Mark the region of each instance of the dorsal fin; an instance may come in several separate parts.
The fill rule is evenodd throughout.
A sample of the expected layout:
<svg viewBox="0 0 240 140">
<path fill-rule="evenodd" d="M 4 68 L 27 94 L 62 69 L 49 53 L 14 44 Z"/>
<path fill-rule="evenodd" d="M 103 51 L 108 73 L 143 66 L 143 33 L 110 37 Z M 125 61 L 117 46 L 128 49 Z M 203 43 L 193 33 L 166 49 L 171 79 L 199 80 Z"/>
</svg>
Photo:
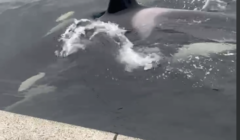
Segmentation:
<svg viewBox="0 0 240 140">
<path fill-rule="evenodd" d="M 118 12 L 134 6 L 138 5 L 136 1 L 137 0 L 110 0 L 107 11 L 107 13 L 116 13 Z"/>
</svg>

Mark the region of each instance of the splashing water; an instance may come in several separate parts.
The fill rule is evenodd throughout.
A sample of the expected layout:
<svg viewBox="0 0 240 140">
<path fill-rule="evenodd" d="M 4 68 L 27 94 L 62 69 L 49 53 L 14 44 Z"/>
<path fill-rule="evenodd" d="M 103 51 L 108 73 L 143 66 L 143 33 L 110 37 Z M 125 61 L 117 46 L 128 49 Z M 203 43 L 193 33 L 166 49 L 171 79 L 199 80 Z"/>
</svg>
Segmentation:
<svg viewBox="0 0 240 140">
<path fill-rule="evenodd" d="M 231 68 L 234 74 L 235 69 L 232 60 L 235 56 L 236 45 L 234 44 L 223 43 L 203 42 L 184 45 L 174 54 L 168 57 L 161 53 L 159 47 L 154 48 L 152 47 L 148 48 L 147 46 L 136 46 L 125 36 L 126 30 L 119 27 L 117 24 L 108 22 L 107 23 L 100 21 L 93 21 L 86 19 L 77 20 L 75 19 L 73 24 L 68 27 L 59 40 L 62 42 L 61 50 L 55 52 L 57 56 L 62 57 L 66 57 L 80 50 L 88 49 L 88 46 L 98 34 L 103 33 L 107 35 L 116 45 L 110 45 L 110 47 L 115 47 L 117 50 L 117 55 L 115 58 L 116 62 L 124 65 L 126 71 L 131 72 L 136 69 L 141 68 L 145 70 L 151 69 L 159 65 L 160 61 L 161 62 L 167 61 L 167 63 L 161 63 L 164 72 L 156 76 L 156 79 L 166 79 L 170 75 L 180 73 L 186 76 L 187 79 L 200 79 L 199 83 L 194 85 L 195 87 L 203 85 L 200 83 L 207 81 L 217 81 L 216 75 L 221 75 L 222 71 L 219 71 L 223 64 L 222 59 L 226 59 L 229 63 L 229 68 Z M 219 57 L 219 59 L 213 58 L 212 59 L 212 55 Z M 232 57 L 227 59 L 222 57 Z"/>
<path fill-rule="evenodd" d="M 227 3 L 221 0 L 205 0 L 205 4 L 203 6 L 201 10 L 204 11 L 210 11 L 208 10 L 213 11 L 222 11 L 226 10 L 227 4 Z"/>
<path fill-rule="evenodd" d="M 58 56 L 62 57 L 66 57 L 76 52 L 80 49 L 84 50 L 85 49 L 87 48 L 87 44 L 89 44 L 85 42 L 91 42 L 91 41 L 97 34 L 102 33 L 106 33 L 114 42 L 120 46 L 118 55 L 116 59 L 119 62 L 125 65 L 125 70 L 130 72 L 135 69 L 142 67 L 146 70 L 153 68 L 160 60 L 161 59 L 159 49 L 154 52 L 149 52 L 145 51 L 139 52 L 134 50 L 134 46 L 132 42 L 125 36 L 126 30 L 121 28 L 116 24 L 110 22 L 106 23 L 101 21 L 93 21 L 86 19 L 77 20 L 75 19 L 73 24 L 69 26 L 65 32 L 62 35 L 60 39 L 63 43 L 61 51 L 57 51 L 54 53 Z M 87 31 L 93 31 L 92 35 L 88 38 L 86 34 Z"/>
</svg>

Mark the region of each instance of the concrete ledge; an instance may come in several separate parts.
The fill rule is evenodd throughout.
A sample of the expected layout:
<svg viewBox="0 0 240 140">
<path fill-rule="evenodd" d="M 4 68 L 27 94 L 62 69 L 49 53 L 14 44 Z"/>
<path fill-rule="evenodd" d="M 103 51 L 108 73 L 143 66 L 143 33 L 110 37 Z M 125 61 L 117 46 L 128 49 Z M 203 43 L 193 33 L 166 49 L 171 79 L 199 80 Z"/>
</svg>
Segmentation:
<svg viewBox="0 0 240 140">
<path fill-rule="evenodd" d="M 120 135 L 115 138 L 115 134 L 107 132 L 104 132 L 87 128 L 85 128 L 78 126 L 70 125 L 62 123 L 51 121 L 36 118 L 7 112 L 1 111 L 0 112 L 0 140 L 115 140 L 113 139 L 122 140 L 138 140 L 135 138 L 133 138 L 125 136 Z"/>
</svg>

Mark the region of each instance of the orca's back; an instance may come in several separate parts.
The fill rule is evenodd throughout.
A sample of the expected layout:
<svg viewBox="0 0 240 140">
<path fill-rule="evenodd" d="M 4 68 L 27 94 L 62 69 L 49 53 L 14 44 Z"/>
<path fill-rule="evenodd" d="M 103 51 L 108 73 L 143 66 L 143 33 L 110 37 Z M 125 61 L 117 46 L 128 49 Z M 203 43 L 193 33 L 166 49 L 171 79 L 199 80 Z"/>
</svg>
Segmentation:
<svg viewBox="0 0 240 140">
<path fill-rule="evenodd" d="M 138 5 L 136 1 L 137 0 L 110 0 L 107 11 L 107 13 L 116 13 L 120 11 L 124 10 L 128 8 L 133 7 L 137 5 Z"/>
</svg>

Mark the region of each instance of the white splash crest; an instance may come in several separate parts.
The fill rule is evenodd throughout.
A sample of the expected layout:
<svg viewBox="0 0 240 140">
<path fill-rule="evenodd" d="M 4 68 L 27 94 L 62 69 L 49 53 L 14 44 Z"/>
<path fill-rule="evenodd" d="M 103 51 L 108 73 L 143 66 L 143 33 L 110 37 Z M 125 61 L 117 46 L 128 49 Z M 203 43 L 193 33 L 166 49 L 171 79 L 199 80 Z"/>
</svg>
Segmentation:
<svg viewBox="0 0 240 140">
<path fill-rule="evenodd" d="M 66 57 L 76 52 L 80 49 L 86 49 L 87 45 L 86 41 L 91 41 L 97 34 L 101 33 L 105 33 L 110 37 L 120 46 L 119 53 L 119 54 L 116 59 L 121 63 L 125 65 L 125 70 L 130 72 L 135 69 L 142 67 L 146 70 L 153 68 L 160 60 L 161 58 L 159 54 L 160 54 L 158 49 L 156 52 L 139 52 L 134 50 L 134 44 L 123 34 L 125 34 L 127 30 L 120 28 L 117 24 L 108 22 L 109 23 L 107 23 L 100 21 L 92 21 L 87 19 L 83 19 L 77 20 L 75 19 L 73 24 L 69 26 L 66 30 L 62 35 L 60 39 L 63 43 L 61 52 L 57 51 L 56 50 L 55 54 L 61 57 Z M 86 35 L 86 31 L 93 31 L 92 35 L 88 38 Z"/>
</svg>

